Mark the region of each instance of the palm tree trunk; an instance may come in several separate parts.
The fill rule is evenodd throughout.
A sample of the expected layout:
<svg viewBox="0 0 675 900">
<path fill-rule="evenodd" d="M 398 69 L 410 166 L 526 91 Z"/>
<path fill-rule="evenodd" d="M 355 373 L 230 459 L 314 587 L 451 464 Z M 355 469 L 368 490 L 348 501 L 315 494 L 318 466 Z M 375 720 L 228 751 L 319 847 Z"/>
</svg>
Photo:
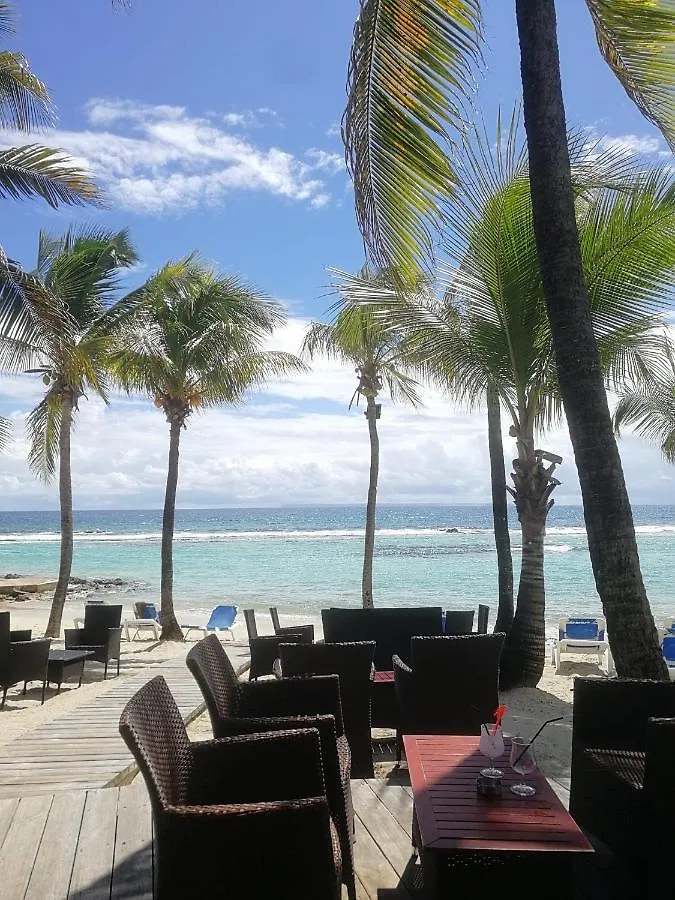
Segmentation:
<svg viewBox="0 0 675 900">
<path fill-rule="evenodd" d="M 63 613 L 72 566 L 73 552 L 73 516 L 71 466 L 71 435 L 73 412 L 73 395 L 71 389 L 64 389 L 62 396 L 59 441 L 59 490 L 61 535 L 59 572 L 45 635 L 46 637 L 59 638 Z"/>
<path fill-rule="evenodd" d="M 498 610 L 494 631 L 507 633 L 511 626 L 514 614 L 513 597 L 513 569 L 509 531 L 507 497 L 499 396 L 495 387 L 489 384 L 487 391 L 488 440 L 491 474 L 492 504 L 495 541 L 498 567 Z"/>
<path fill-rule="evenodd" d="M 553 476 L 554 464 L 547 468 L 542 464 L 540 454 L 533 451 L 533 441 L 530 435 L 526 441 L 519 441 L 519 458 L 514 461 L 513 479 L 515 487 L 511 491 L 514 497 L 521 527 L 522 539 L 521 567 L 516 612 L 504 646 L 500 667 L 500 684 L 502 688 L 525 686 L 535 687 L 542 677 L 545 661 L 545 606 L 544 543 L 546 520 L 553 503 L 550 495 L 559 483 Z"/>
<path fill-rule="evenodd" d="M 584 278 L 575 217 L 560 72 L 554 0 L 516 0 L 525 124 L 528 142 L 530 179 L 536 240 L 552 335 L 560 387 L 579 474 L 590 554 L 596 584 L 603 606 L 617 671 L 620 676 L 668 679 L 642 577 L 631 510 L 616 441 L 613 432 L 597 350 Z"/>
<path fill-rule="evenodd" d="M 175 616 L 173 601 L 173 540 L 175 520 L 175 509 L 179 462 L 179 448 L 182 420 L 177 417 L 170 419 L 170 441 L 167 478 L 162 528 L 161 561 L 161 598 L 162 640 L 183 640 L 184 636 Z"/>
<path fill-rule="evenodd" d="M 370 470 L 365 529 L 364 558 L 362 580 L 362 601 L 364 609 L 374 607 L 372 581 L 375 532 L 377 489 L 379 470 L 379 439 L 377 429 L 377 405 L 373 397 L 367 396 L 367 402 L 366 417 L 368 422 L 370 443 Z"/>
</svg>

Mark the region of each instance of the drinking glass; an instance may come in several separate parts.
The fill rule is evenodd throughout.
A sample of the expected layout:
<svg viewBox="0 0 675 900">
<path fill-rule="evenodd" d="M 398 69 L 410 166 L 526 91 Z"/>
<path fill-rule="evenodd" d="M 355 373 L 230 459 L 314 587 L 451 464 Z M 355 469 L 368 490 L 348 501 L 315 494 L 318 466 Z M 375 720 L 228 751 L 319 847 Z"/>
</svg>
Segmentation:
<svg viewBox="0 0 675 900">
<path fill-rule="evenodd" d="M 518 774 L 524 776 L 533 773 L 536 769 L 536 763 L 532 746 L 530 742 L 518 736 L 511 738 L 510 766 Z M 535 788 L 531 785 L 524 783 L 516 783 L 510 787 L 511 792 L 520 797 L 532 797 L 536 792 Z"/>
<path fill-rule="evenodd" d="M 482 754 L 492 760 L 496 759 L 504 753 L 505 749 L 501 725 L 498 727 L 493 735 L 494 725 L 486 723 L 481 726 L 479 745 L 479 749 Z"/>
</svg>

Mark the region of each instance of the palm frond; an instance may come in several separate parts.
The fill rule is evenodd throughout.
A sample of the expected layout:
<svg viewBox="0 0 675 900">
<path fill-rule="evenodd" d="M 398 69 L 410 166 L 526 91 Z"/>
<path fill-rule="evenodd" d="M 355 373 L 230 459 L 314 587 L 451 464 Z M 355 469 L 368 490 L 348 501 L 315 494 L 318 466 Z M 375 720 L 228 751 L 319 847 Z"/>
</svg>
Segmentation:
<svg viewBox="0 0 675 900">
<path fill-rule="evenodd" d="M 15 15 L 14 7 L 9 3 L 5 2 L 5 0 L 1 0 L 0 5 L 0 34 L 10 34 L 14 33 Z"/>
<path fill-rule="evenodd" d="M 648 440 L 659 444 L 663 455 L 670 462 L 675 464 L 675 380 L 658 384 L 648 389 L 636 389 L 626 392 L 620 399 L 614 413 L 614 422 L 617 433 L 626 426 L 632 426 L 637 433 Z"/>
<path fill-rule="evenodd" d="M 348 102 L 342 126 L 347 164 L 354 182 L 357 220 L 370 258 L 379 266 L 396 266 L 412 272 L 422 259 L 429 263 L 432 253 L 431 231 L 440 223 L 442 207 L 453 194 L 457 179 L 448 150 L 451 133 L 461 131 L 465 117 L 462 109 L 473 88 L 472 68 L 481 58 L 480 3 L 476 0 L 361 0 L 359 17 L 355 25 L 348 80 Z"/>
<path fill-rule="evenodd" d="M 0 453 L 7 447 L 11 440 L 12 432 L 12 424 L 7 418 L 0 417 Z"/>
<path fill-rule="evenodd" d="M 88 174 L 75 166 L 70 158 L 61 151 L 34 144 L 0 151 L 0 198 L 9 198 L 18 199 L 40 197 L 54 208 L 61 204 L 78 205 L 88 204 L 101 205 L 101 197 L 95 185 Z"/>
<path fill-rule="evenodd" d="M 675 104 L 673 100 L 673 86 L 675 82 L 675 6 L 672 0 L 591 0 L 586 0 L 595 27 L 597 40 L 601 53 L 629 96 L 648 120 L 658 127 L 671 147 L 675 150 Z"/>
<path fill-rule="evenodd" d="M 25 58 L 19 52 L 0 51 L 0 128 L 15 129 L 22 132 L 27 132 L 53 123 L 52 107 L 46 86 L 31 71 Z"/>
<path fill-rule="evenodd" d="M 42 481 L 49 482 L 55 474 L 58 456 L 61 421 L 61 397 L 55 390 L 50 389 L 42 400 L 29 414 L 26 421 L 26 426 L 30 444 L 28 459 L 29 467 Z"/>
</svg>

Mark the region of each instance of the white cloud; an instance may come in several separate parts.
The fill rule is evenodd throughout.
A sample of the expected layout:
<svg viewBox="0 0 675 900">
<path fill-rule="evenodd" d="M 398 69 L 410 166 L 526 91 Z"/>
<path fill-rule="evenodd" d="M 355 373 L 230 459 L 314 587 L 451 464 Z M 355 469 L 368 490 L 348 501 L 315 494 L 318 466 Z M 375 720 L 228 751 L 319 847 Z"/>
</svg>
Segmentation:
<svg viewBox="0 0 675 900">
<path fill-rule="evenodd" d="M 331 123 L 326 131 L 326 136 L 332 137 L 336 136 L 340 136 L 341 132 L 340 125 L 339 121 Z"/>
<path fill-rule="evenodd" d="M 221 203 L 230 191 L 261 191 L 319 208 L 331 200 L 327 182 L 338 170 L 337 155 L 313 147 L 301 157 L 275 146 L 263 146 L 228 130 L 219 123 L 223 121 L 231 127 L 252 119 L 275 118 L 274 111 L 264 107 L 241 113 L 229 113 L 219 117 L 193 117 L 183 107 L 143 104 L 128 100 L 93 99 L 85 106 L 91 128 L 83 131 L 56 130 L 49 133 L 49 143 L 71 154 L 79 164 L 90 169 L 112 202 L 136 211 L 155 213 Z M 5 130 L 0 137 L 0 146 L 10 146 L 21 137 Z"/>
<path fill-rule="evenodd" d="M 594 125 L 586 130 L 593 141 L 598 141 L 602 148 L 620 151 L 626 154 L 645 156 L 656 155 L 663 156 L 666 151 L 665 143 L 657 136 L 629 134 L 614 136 L 600 133 Z"/>
<path fill-rule="evenodd" d="M 306 151 L 305 156 L 312 160 L 314 167 L 318 169 L 325 169 L 332 173 L 335 173 L 346 170 L 344 157 L 342 155 L 325 151 L 317 148 L 311 148 Z"/>
<path fill-rule="evenodd" d="M 178 499 L 180 506 L 271 505 L 294 503 L 364 503 L 367 487 L 369 453 L 367 429 L 361 408 L 347 410 L 356 380 L 351 367 L 319 359 L 310 373 L 272 382 L 241 409 L 213 409 L 192 416 L 181 440 L 181 463 Z M 489 502 L 490 490 L 485 414 L 464 412 L 435 390 L 424 392 L 425 406 L 418 411 L 403 406 L 393 407 L 385 396 L 379 426 L 381 441 L 380 501 L 384 502 Z M 93 398 L 82 402 L 73 439 L 73 465 L 75 504 L 82 508 L 161 506 L 165 482 L 168 433 L 164 417 L 147 399 L 114 397 L 109 408 Z M 39 377 L 0 377 L 0 413 L 14 418 L 16 439 L 0 462 L 0 509 L 37 508 L 57 505 L 57 486 L 43 486 L 27 470 L 23 422 L 26 412 L 40 399 L 42 388 Z M 675 488 L 675 470 L 661 461 L 658 450 L 627 434 L 619 444 L 633 502 L 659 502 Z M 562 483 L 555 493 L 557 503 L 579 503 L 579 489 L 567 430 L 558 428 L 539 442 L 541 447 L 560 453 L 565 460 L 558 473 Z M 308 320 L 294 317 L 275 337 L 273 347 L 297 353 Z M 504 417 L 504 442 L 508 466 L 514 453 Z"/>
</svg>

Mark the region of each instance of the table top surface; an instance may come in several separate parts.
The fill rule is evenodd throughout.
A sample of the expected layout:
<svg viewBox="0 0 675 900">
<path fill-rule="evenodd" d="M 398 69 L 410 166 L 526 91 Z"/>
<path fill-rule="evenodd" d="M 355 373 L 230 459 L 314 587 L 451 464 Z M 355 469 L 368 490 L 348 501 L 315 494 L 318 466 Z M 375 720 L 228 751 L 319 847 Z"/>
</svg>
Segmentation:
<svg viewBox="0 0 675 900">
<path fill-rule="evenodd" d="M 373 681 L 378 682 L 394 682 L 394 674 L 393 670 L 391 671 L 375 671 L 373 674 Z"/>
<path fill-rule="evenodd" d="M 95 651 L 87 650 L 60 650 L 50 650 L 48 658 L 50 662 L 75 662 L 86 659 L 95 655 Z"/>
<path fill-rule="evenodd" d="M 479 753 L 477 736 L 432 735 L 407 735 L 403 737 L 421 840 L 424 848 L 451 852 L 462 851 L 486 851 L 592 852 L 592 848 L 541 772 L 537 771 L 527 776 L 518 775 L 509 766 L 510 742 L 506 739 L 506 750 L 503 756 L 493 761 Z M 476 790 L 476 778 L 480 770 L 491 766 L 499 768 L 503 773 L 502 795 L 498 798 L 489 798 L 479 795 Z M 524 781 L 537 789 L 532 798 L 521 798 L 509 792 L 509 786 Z"/>
</svg>

